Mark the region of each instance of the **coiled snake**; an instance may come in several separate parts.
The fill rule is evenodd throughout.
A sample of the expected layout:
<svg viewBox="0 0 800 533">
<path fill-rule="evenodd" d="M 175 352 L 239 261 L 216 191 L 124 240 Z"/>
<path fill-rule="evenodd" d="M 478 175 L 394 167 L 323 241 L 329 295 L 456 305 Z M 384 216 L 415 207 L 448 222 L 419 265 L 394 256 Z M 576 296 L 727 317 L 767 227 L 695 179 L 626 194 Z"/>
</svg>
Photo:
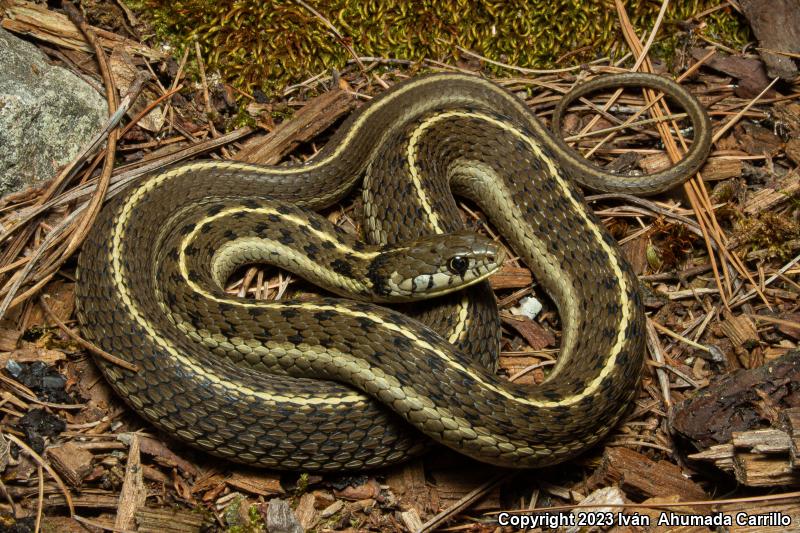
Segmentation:
<svg viewBox="0 0 800 533">
<path fill-rule="evenodd" d="M 424 440 L 410 425 L 443 444 L 482 461 L 510 467 L 535 467 L 567 460 L 599 440 L 616 424 L 635 392 L 643 360 L 643 312 L 636 279 L 616 245 L 583 202 L 570 179 L 594 189 L 647 193 L 662 191 L 696 171 L 710 149 L 710 122 L 698 102 L 675 84 L 657 76 L 637 74 L 601 78 L 580 86 L 556 108 L 554 123 L 559 125 L 568 101 L 602 87 L 642 85 L 661 90 L 684 107 L 695 127 L 692 149 L 679 164 L 660 174 L 618 180 L 579 157 L 557 136 L 548 133 L 522 100 L 486 80 L 449 72 L 421 77 L 399 84 L 355 113 L 311 162 L 286 166 L 261 166 L 228 161 L 196 161 L 147 178 L 106 205 L 81 251 L 78 270 L 78 315 L 84 333 L 100 347 L 139 366 L 135 373 L 101 360 L 97 362 L 111 385 L 139 414 L 169 434 L 218 456 L 269 467 L 325 470 L 373 467 L 395 462 L 419 451 Z M 499 346 L 493 298 L 483 284 L 450 296 L 446 307 L 428 306 L 418 320 L 374 304 L 340 299 L 264 301 L 228 296 L 220 287 L 236 266 L 264 261 L 292 270 L 336 293 L 351 290 L 386 300 L 413 298 L 420 291 L 448 292 L 447 284 L 480 282 L 502 261 L 500 248 L 488 240 L 465 235 L 451 191 L 477 202 L 557 305 L 563 325 L 560 356 L 548 379 L 537 387 L 512 384 L 488 369 Z M 373 244 L 400 243 L 401 251 L 359 243 L 308 210 L 331 206 L 362 180 L 366 234 Z"/>
</svg>

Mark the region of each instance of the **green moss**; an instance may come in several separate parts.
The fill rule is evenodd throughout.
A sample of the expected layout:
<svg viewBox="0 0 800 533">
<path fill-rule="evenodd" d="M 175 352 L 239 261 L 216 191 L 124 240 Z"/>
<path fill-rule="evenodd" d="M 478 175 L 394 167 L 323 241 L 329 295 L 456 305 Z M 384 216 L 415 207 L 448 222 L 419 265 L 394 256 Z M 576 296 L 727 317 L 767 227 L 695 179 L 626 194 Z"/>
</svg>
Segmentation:
<svg viewBox="0 0 800 533">
<path fill-rule="evenodd" d="M 613 0 L 327 0 L 307 0 L 310 4 L 334 25 L 359 55 L 380 57 L 445 60 L 459 56 L 457 45 L 494 60 L 529 68 L 546 68 L 580 63 L 605 55 L 618 55 L 626 50 L 620 35 Z M 268 93 L 329 68 L 342 68 L 350 58 L 345 46 L 334 37 L 323 21 L 297 2 L 290 0 L 232 0 L 216 2 L 209 0 L 136 0 L 136 4 L 144 5 L 159 35 L 181 48 L 197 39 L 209 68 L 219 70 L 227 81 L 246 91 L 259 88 Z M 728 7 L 705 17 L 702 31 L 715 40 L 737 46 L 748 40 L 747 28 Z M 718 4 L 718 0 L 689 0 L 670 4 L 661 35 L 668 37 L 678 31 L 676 23 Z M 632 22 L 640 35 L 652 26 L 661 2 L 630 0 L 626 4 Z"/>
</svg>

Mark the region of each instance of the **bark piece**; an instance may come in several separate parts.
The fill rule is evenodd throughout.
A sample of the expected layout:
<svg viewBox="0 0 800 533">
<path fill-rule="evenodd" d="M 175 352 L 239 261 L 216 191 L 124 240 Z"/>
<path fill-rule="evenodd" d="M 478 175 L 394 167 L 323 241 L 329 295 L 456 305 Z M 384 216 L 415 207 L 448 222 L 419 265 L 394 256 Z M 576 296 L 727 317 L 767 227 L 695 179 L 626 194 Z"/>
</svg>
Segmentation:
<svg viewBox="0 0 800 533">
<path fill-rule="evenodd" d="M 68 442 L 60 446 L 49 448 L 47 454 L 54 469 L 73 487 L 80 487 L 84 478 L 93 470 L 92 462 L 94 457 L 93 454 L 72 442 Z"/>
<path fill-rule="evenodd" d="M 416 510 L 418 516 L 425 516 L 429 511 L 433 511 L 430 506 L 430 496 L 428 487 L 426 482 L 424 466 L 422 460 L 415 460 L 394 468 L 387 476 L 387 484 L 400 501 L 401 505 L 410 507 Z"/>
<path fill-rule="evenodd" d="M 203 523 L 203 516 L 199 513 L 184 510 L 168 509 L 160 509 L 141 507 L 135 512 L 135 518 L 138 525 L 137 533 L 198 533 Z"/>
<path fill-rule="evenodd" d="M 334 89 L 309 100 L 304 107 L 297 111 L 291 120 L 286 121 L 271 132 L 265 135 L 255 135 L 243 143 L 243 147 L 236 155 L 236 159 L 247 162 L 265 164 L 276 164 L 299 144 L 310 140 L 333 124 L 336 120 L 354 108 L 356 103 L 350 94 L 340 89 Z"/>
<path fill-rule="evenodd" d="M 317 524 L 320 518 L 319 514 L 315 508 L 315 496 L 311 493 L 305 493 L 299 500 L 295 513 L 300 524 L 305 530 L 310 530 Z"/>
<path fill-rule="evenodd" d="M 510 326 L 522 336 L 534 350 L 540 350 L 554 345 L 556 340 L 554 335 L 538 323 L 525 316 L 513 316 L 501 315 L 501 321 L 505 324 Z"/>
<path fill-rule="evenodd" d="M 705 491 L 697 484 L 689 479 L 678 466 L 666 461 L 653 461 L 647 457 L 632 450 L 620 447 L 612 447 L 606 449 L 600 466 L 588 480 L 589 488 L 596 488 L 613 484 L 618 484 L 622 490 L 628 494 L 633 493 L 644 497 L 667 496 L 677 495 L 685 501 L 699 500 L 707 498 Z"/>
<path fill-rule="evenodd" d="M 720 323 L 720 328 L 724 335 L 730 339 L 734 346 L 739 347 L 747 343 L 758 342 L 758 335 L 756 327 L 753 321 L 746 315 L 739 315 L 727 319 Z"/>
<path fill-rule="evenodd" d="M 736 477 L 742 484 L 755 487 L 760 486 L 770 487 L 774 486 L 795 485 L 800 483 L 800 473 L 794 470 L 788 458 L 779 456 L 772 456 L 756 453 L 737 453 L 734 458 L 734 470 Z"/>
<path fill-rule="evenodd" d="M 56 12 L 50 9 L 44 4 L 40 5 L 20 0 L 12 0 L 3 5 L 5 16 L 0 23 L 2 27 L 10 31 L 30 36 L 64 48 L 93 52 L 92 48 L 86 41 L 79 29 L 71 22 L 67 16 Z M 93 33 L 97 36 L 99 44 L 108 51 L 118 46 L 122 46 L 128 53 L 140 55 L 155 60 L 164 59 L 164 54 L 147 46 L 94 26 L 90 26 Z"/>
<path fill-rule="evenodd" d="M 741 160 L 737 159 L 713 158 L 709 158 L 700 170 L 704 181 L 710 182 L 715 181 L 719 181 L 732 178 L 741 177 L 743 166 Z"/>
<path fill-rule="evenodd" d="M 279 476 L 273 474 L 255 471 L 253 472 L 245 472 L 237 471 L 224 481 L 225 483 L 240 490 L 253 494 L 263 496 L 270 496 L 285 493 L 280 484 L 280 480 Z"/>
<path fill-rule="evenodd" d="M 795 350 L 759 368 L 735 371 L 700 391 L 674 408 L 671 414 L 671 423 L 673 430 L 688 438 L 700 449 L 731 442 L 733 432 L 744 431 L 772 426 L 775 418 L 775 410 L 781 407 L 796 407 L 800 399 L 790 386 L 800 380 L 800 351 Z"/>
<path fill-rule="evenodd" d="M 529 269 L 521 267 L 503 266 L 500 270 L 488 279 L 493 290 L 504 289 L 514 289 L 527 287 L 531 285 L 533 281 L 531 273 Z"/>
<path fill-rule="evenodd" d="M 733 56 L 717 51 L 715 55 L 705 62 L 706 66 L 738 79 L 734 93 L 737 97 L 750 99 L 756 96 L 769 85 L 770 79 L 766 73 L 764 63 L 758 59 Z M 698 60 L 708 54 L 709 48 L 695 48 L 691 50 L 692 57 Z M 773 97 L 769 93 L 776 93 L 772 89 L 765 97 L 769 98 Z"/>
<path fill-rule="evenodd" d="M 138 434 L 132 434 L 123 483 L 119 498 L 119 504 L 115 524 L 115 529 L 132 530 L 135 526 L 135 513 L 138 508 L 144 505 L 147 494 L 147 490 L 143 478 L 141 466 L 139 439 Z"/>
<path fill-rule="evenodd" d="M 800 52 L 800 4 L 795 0 L 739 0 L 742 10 L 759 42 L 761 48 L 759 52 L 767 67 L 767 72 L 770 77 L 780 77 L 785 80 L 790 80 L 796 76 L 798 72 L 796 65 L 790 57 L 770 52 L 777 51 L 791 54 Z"/>
</svg>

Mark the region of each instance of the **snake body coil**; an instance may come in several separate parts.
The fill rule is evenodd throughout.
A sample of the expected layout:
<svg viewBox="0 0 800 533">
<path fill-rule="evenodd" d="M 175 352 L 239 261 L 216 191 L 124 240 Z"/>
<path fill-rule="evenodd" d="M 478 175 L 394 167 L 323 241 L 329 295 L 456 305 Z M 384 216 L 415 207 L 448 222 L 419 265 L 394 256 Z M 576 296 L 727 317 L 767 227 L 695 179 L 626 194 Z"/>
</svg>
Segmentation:
<svg viewBox="0 0 800 533">
<path fill-rule="evenodd" d="M 643 85 L 662 90 L 682 104 L 696 127 L 693 148 L 680 164 L 665 172 L 610 185 L 607 174 L 577 157 L 557 136 L 549 135 L 521 100 L 486 80 L 458 74 L 437 74 L 401 83 L 354 114 L 311 163 L 274 167 L 215 161 L 190 163 L 151 177 L 111 201 L 104 209 L 85 243 L 79 261 L 78 314 L 84 333 L 100 347 L 139 366 L 136 373 L 99 360 L 102 371 L 117 392 L 145 418 L 171 435 L 215 455 L 270 467 L 328 470 L 374 467 L 402 460 L 422 447 L 421 435 L 405 430 L 408 423 L 439 442 L 482 461 L 512 467 L 542 466 L 566 460 L 598 441 L 616 424 L 636 391 L 643 358 L 643 314 L 637 281 L 616 245 L 588 209 L 568 177 L 595 188 L 643 192 L 661 191 L 698 168 L 709 148 L 709 121 L 696 101 L 662 78 L 637 74 L 592 82 L 578 88 L 582 93 L 610 85 Z M 560 357 L 546 383 L 535 387 L 510 383 L 484 367 L 497 349 L 496 312 L 486 310 L 491 297 L 481 285 L 471 290 L 472 299 L 455 294 L 446 314 L 428 322 L 445 334 L 397 312 L 371 304 L 337 299 L 270 301 L 234 298 L 219 288 L 235 265 L 268 261 L 336 286 L 359 285 L 356 260 L 365 260 L 368 284 L 388 295 L 438 283 L 433 274 L 405 279 L 369 266 L 374 249 L 353 241 L 312 215 L 285 202 L 317 210 L 341 200 L 363 177 L 367 236 L 375 244 L 417 239 L 428 233 L 454 233 L 462 228 L 451 191 L 477 202 L 558 306 L 563 326 Z M 474 263 L 476 281 L 490 268 Z M 559 123 L 566 101 L 555 112 Z"/>
</svg>

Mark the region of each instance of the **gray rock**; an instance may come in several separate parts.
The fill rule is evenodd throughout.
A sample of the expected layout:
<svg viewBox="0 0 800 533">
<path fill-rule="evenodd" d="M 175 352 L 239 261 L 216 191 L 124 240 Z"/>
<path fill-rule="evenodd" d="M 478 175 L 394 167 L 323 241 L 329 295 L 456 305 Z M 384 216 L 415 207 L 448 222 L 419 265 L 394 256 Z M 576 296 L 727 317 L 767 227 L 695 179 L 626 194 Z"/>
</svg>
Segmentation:
<svg viewBox="0 0 800 533">
<path fill-rule="evenodd" d="M 91 86 L 66 69 L 48 64 L 46 57 L 35 47 L 0 28 L 0 197 L 38 181 L 54 178 L 59 169 L 71 161 L 79 151 L 100 129 L 108 116 L 106 102 Z"/>
</svg>

